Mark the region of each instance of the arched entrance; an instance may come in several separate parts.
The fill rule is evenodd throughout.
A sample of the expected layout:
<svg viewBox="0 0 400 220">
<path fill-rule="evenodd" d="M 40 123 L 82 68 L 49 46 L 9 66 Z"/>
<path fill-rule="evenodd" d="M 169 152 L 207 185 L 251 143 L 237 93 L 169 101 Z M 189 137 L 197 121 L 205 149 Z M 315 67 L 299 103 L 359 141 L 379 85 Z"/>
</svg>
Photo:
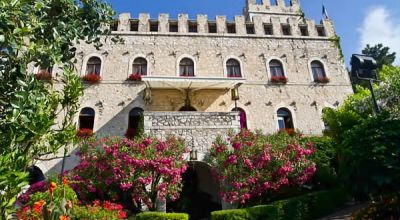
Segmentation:
<svg viewBox="0 0 400 220">
<path fill-rule="evenodd" d="M 211 212 L 217 210 L 221 210 L 221 200 L 218 194 L 219 188 L 219 183 L 212 176 L 211 170 L 209 165 L 203 162 L 199 161 L 189 161 L 187 170 L 182 176 L 183 187 L 179 199 L 173 202 L 167 203 L 167 212 L 184 212 L 190 214 L 190 220 L 210 219 Z"/>
</svg>

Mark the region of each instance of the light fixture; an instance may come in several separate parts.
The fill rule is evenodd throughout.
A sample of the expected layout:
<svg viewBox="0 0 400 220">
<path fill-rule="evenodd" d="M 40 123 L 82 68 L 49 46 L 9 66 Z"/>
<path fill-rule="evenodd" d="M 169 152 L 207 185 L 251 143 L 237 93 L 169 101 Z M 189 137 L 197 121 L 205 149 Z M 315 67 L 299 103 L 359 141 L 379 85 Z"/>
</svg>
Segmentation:
<svg viewBox="0 0 400 220">
<path fill-rule="evenodd" d="M 234 102 L 235 101 L 239 100 L 239 93 L 238 86 L 236 86 L 232 89 L 231 90 L 231 98 Z"/>
</svg>

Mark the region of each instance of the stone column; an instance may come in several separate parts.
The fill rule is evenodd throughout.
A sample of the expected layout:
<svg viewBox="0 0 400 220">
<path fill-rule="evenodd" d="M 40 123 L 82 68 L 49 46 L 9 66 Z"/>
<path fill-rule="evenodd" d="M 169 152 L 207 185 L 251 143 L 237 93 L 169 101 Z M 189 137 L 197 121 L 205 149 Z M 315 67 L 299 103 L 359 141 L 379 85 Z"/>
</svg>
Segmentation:
<svg viewBox="0 0 400 220">
<path fill-rule="evenodd" d="M 130 20 L 131 16 L 130 13 L 121 13 L 119 16 L 118 28 L 116 29 L 119 31 L 130 31 Z"/>
</svg>

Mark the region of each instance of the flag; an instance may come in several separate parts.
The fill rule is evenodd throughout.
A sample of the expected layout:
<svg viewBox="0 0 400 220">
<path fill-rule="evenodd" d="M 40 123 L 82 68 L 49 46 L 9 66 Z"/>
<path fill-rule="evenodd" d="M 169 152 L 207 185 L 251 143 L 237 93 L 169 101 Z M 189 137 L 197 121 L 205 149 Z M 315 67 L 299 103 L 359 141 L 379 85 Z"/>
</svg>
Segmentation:
<svg viewBox="0 0 400 220">
<path fill-rule="evenodd" d="M 329 17 L 326 9 L 324 5 L 322 5 L 322 12 L 323 16 L 325 19 L 329 19 Z"/>
</svg>

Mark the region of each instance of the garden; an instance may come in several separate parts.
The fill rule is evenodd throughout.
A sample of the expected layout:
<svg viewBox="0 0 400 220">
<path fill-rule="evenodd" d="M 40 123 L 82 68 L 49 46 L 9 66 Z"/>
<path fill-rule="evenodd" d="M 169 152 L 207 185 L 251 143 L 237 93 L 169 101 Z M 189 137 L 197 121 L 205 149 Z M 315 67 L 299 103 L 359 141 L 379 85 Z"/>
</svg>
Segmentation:
<svg viewBox="0 0 400 220">
<path fill-rule="evenodd" d="M 122 43 L 121 38 L 108 36 L 110 32 L 101 28 L 105 24 L 111 24 L 114 13 L 109 5 L 95 0 L 75 1 L 24 1 L 5 0 L 0 2 L 0 95 L 0 219 L 108 219 L 190 219 L 184 208 L 178 208 L 169 213 L 158 212 L 179 199 L 186 184 L 183 177 L 190 168 L 187 159 L 189 151 L 182 140 L 173 136 L 163 139 L 141 134 L 135 138 L 109 137 L 97 138 L 91 131 L 78 131 L 73 121 L 79 108 L 79 100 L 83 92 L 82 80 L 73 67 L 76 55 L 75 43 L 85 41 L 99 49 L 102 45 L 101 36 L 107 36 L 114 43 Z M 350 201 L 367 201 L 367 206 L 353 213 L 352 219 L 399 219 L 400 173 L 400 67 L 384 66 L 380 70 L 380 83 L 374 85 L 381 113 L 374 113 L 369 90 L 361 87 L 337 109 L 324 109 L 323 118 L 328 127 L 323 137 L 304 137 L 300 131 L 266 134 L 262 131 L 243 130 L 238 133 L 231 132 L 227 137 L 218 137 L 211 146 L 205 162 L 212 167 L 213 178 L 219 183 L 219 196 L 223 203 L 229 204 L 232 209 L 211 211 L 206 217 L 212 219 L 317 219 L 333 212 Z M 33 183 L 28 171 L 33 163 L 44 158 L 54 157 L 60 151 L 66 157 L 76 145 L 79 151 L 80 162 L 73 170 Z M 44 72 L 39 75 L 29 73 L 27 67 L 33 63 L 44 70 L 57 64 L 61 71 L 58 79 L 53 79 Z"/>
</svg>

